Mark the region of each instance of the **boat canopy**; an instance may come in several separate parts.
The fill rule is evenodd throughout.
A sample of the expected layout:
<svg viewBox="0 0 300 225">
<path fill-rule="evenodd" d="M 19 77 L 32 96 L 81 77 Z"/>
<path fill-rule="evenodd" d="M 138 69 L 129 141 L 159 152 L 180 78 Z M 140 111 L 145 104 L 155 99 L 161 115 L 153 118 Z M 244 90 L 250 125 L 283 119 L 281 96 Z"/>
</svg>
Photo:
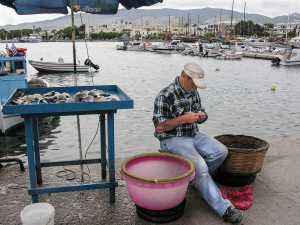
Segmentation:
<svg viewBox="0 0 300 225">
<path fill-rule="evenodd" d="M 80 11 L 94 14 L 116 14 L 121 3 L 126 9 L 137 8 L 144 6 L 148 6 L 164 1 L 162 0 L 0 0 L 0 3 L 11 8 L 15 9 L 16 13 L 21 15 L 40 14 L 46 13 L 47 14 L 53 13 L 66 14 L 68 13 L 67 7 L 76 6 L 76 11 Z"/>
<path fill-rule="evenodd" d="M 7 76 L 19 75 L 23 75 L 27 73 L 26 68 L 26 61 L 25 57 L 21 56 L 12 57 L 8 57 L 0 56 L 0 77 Z"/>
</svg>

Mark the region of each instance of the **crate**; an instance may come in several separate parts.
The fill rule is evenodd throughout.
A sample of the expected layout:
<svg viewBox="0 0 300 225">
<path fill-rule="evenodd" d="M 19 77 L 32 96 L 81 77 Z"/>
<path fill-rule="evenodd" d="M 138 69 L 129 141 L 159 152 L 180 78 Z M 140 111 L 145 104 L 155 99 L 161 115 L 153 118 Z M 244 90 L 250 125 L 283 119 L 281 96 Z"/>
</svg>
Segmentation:
<svg viewBox="0 0 300 225">
<path fill-rule="evenodd" d="M 31 115 L 43 115 L 70 114 L 79 112 L 82 114 L 91 114 L 91 112 L 110 111 L 121 109 L 129 109 L 133 108 L 133 100 L 128 97 L 118 86 L 114 85 L 104 85 L 100 86 L 84 86 L 62 87 L 38 88 L 34 88 L 18 89 L 11 95 L 8 101 L 3 108 L 3 114 L 24 115 L 22 116 Z M 52 91 L 61 92 L 59 93 L 65 92 L 72 95 L 80 91 L 89 90 L 93 89 L 97 89 L 118 97 L 119 100 L 103 102 L 90 102 L 68 103 L 60 103 L 38 104 L 16 105 L 12 103 L 12 100 L 18 91 L 22 91 L 26 95 L 40 94 L 44 94 Z"/>
</svg>

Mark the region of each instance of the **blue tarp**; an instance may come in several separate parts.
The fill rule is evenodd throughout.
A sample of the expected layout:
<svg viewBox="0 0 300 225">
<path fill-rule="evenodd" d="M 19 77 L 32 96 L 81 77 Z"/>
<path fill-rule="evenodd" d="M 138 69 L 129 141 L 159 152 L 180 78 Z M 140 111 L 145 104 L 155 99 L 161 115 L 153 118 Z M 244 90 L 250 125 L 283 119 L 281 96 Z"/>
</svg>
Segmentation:
<svg viewBox="0 0 300 225">
<path fill-rule="evenodd" d="M 15 0 L 15 9 L 18 14 L 25 15 L 31 14 L 48 13 L 58 13 L 67 14 L 68 12 L 66 5 L 67 4 L 66 0 L 57 0 L 53 1 L 49 0 L 29 0 L 31 1 L 25 0 Z"/>
<path fill-rule="evenodd" d="M 48 13 L 59 13 L 66 14 L 68 13 L 67 8 L 68 6 L 75 5 L 79 6 L 81 11 L 89 13 L 98 14 L 114 14 L 118 11 L 119 3 L 123 5 L 126 9 L 136 8 L 144 6 L 148 6 L 164 1 L 162 0 L 0 0 L 0 4 L 2 4 L 15 9 L 18 14 L 23 15 L 35 14 Z"/>
<path fill-rule="evenodd" d="M 129 9 L 134 8 L 138 8 L 144 6 L 150 6 L 155 4 L 159 2 L 163 2 L 163 0 L 119 0 L 119 1 L 125 8 Z"/>
</svg>

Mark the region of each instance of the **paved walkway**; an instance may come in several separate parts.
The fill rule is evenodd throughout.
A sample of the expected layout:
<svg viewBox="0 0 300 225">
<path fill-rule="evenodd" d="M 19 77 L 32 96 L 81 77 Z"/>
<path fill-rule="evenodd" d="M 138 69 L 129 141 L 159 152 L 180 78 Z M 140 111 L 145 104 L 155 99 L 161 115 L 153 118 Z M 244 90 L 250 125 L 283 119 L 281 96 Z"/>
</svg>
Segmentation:
<svg viewBox="0 0 300 225">
<path fill-rule="evenodd" d="M 296 139 L 284 138 L 279 140 L 271 141 L 271 147 L 267 154 L 263 170 L 258 176 L 254 185 L 254 204 L 252 208 L 245 212 L 244 225 L 300 225 L 300 138 Z M 128 197 L 126 187 L 124 182 L 119 180 L 120 185 L 117 189 L 117 199 L 114 205 L 108 204 L 108 192 L 104 190 L 96 191 L 90 191 L 79 193 L 65 193 L 53 194 L 49 196 L 44 196 L 43 200 L 48 201 L 53 204 L 56 210 L 56 225 L 64 224 L 65 225 L 127 225 L 150 224 L 137 217 L 135 211 L 135 207 Z M 26 186 L 27 179 L 24 173 L 20 172 L 17 166 L 11 166 L 0 169 L 0 225 L 11 225 L 20 224 L 19 214 L 23 207 L 31 202 L 26 190 Z M 217 225 L 224 224 L 207 206 L 192 188 L 188 194 L 188 199 L 185 214 L 182 218 L 177 221 L 169 224 L 180 225 Z M 58 168 L 43 169 L 44 174 L 47 175 L 47 183 L 52 183 L 60 179 L 54 175 Z M 92 178 L 97 177 L 96 171 L 101 171 L 96 166 L 91 168 L 92 172 Z M 73 169 L 79 173 L 79 169 L 73 166 Z"/>
</svg>

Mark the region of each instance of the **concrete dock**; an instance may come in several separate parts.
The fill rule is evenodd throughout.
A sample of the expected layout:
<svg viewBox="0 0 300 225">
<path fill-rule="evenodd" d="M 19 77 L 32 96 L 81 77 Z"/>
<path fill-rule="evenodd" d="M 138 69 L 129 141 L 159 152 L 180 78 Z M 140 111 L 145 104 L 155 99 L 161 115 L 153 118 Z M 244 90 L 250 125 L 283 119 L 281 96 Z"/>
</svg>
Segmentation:
<svg viewBox="0 0 300 225">
<path fill-rule="evenodd" d="M 244 57 L 249 58 L 262 59 L 267 60 L 271 60 L 282 56 L 279 55 L 274 55 L 270 53 L 271 54 L 266 53 L 262 53 L 248 52 L 244 52 L 243 55 Z"/>
<path fill-rule="evenodd" d="M 300 163 L 300 137 L 293 138 L 281 138 L 273 140 L 267 140 L 271 145 L 264 163 L 264 167 L 253 185 L 254 191 L 254 204 L 249 210 L 245 211 L 244 225 L 300 225 L 300 173 L 299 169 Z M 118 178 L 119 184 L 116 193 L 116 203 L 112 205 L 109 204 L 108 191 L 106 190 L 52 194 L 51 195 L 43 196 L 42 200 L 50 203 L 56 208 L 55 224 L 58 225 L 118 225 L 151 224 L 139 218 L 135 212 L 135 206 L 128 197 L 125 183 Z M 28 177 L 26 173 L 22 173 L 17 165 L 0 168 L 0 225 L 17 225 L 21 224 L 19 215 L 23 207 L 30 204 L 30 198 L 27 192 L 27 187 Z M 195 190 L 191 188 L 188 194 L 186 207 L 184 216 L 177 221 L 168 224 L 181 225 L 217 225 L 226 224 L 210 210 L 200 197 Z M 57 182 L 75 182 L 56 177 L 56 172 L 63 168 L 44 168 L 43 172 L 46 184 L 51 184 Z M 100 168 L 96 166 L 90 167 L 91 171 L 92 179 L 97 179 L 100 175 Z M 79 167 L 69 167 L 67 168 L 75 170 L 79 177 Z M 122 160 L 117 160 L 119 167 Z"/>
</svg>

